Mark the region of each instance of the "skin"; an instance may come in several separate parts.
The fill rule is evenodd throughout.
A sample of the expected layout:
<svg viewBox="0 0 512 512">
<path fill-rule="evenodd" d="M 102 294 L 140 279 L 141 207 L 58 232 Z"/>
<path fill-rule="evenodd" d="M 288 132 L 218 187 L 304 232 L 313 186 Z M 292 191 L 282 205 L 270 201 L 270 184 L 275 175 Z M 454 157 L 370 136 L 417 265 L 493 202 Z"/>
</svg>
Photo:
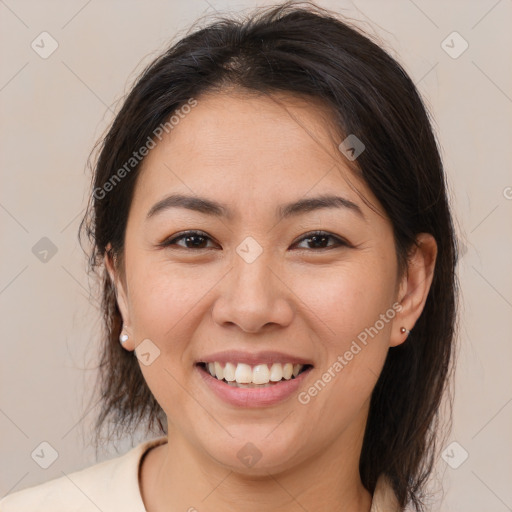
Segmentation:
<svg viewBox="0 0 512 512">
<path fill-rule="evenodd" d="M 119 306 L 129 339 L 124 348 L 132 351 L 143 339 L 150 339 L 161 352 L 149 367 L 139 363 L 146 382 L 168 417 L 168 443 L 151 450 L 142 463 L 140 479 L 141 494 L 148 512 L 197 510 L 206 511 L 370 511 L 372 497 L 360 481 L 358 466 L 371 393 L 381 371 L 389 348 L 403 343 L 407 337 L 399 327 L 412 328 L 423 309 L 431 282 L 437 247 L 431 235 L 419 234 L 419 247 L 410 257 L 407 273 L 399 276 L 391 223 L 376 198 L 350 168 L 336 146 L 342 140 L 332 135 L 326 111 L 318 104 L 288 95 L 248 96 L 233 91 L 201 96 L 196 107 L 147 155 L 135 189 L 126 229 L 124 271 L 118 271 L 107 257 L 105 264 L 117 288 Z M 194 364 L 204 355 L 223 350 L 279 350 L 312 360 L 314 367 L 299 391 L 307 390 L 345 352 L 364 329 L 372 325 L 397 302 L 402 309 L 308 404 L 301 404 L 295 395 L 278 404 L 257 409 L 234 407 L 218 399 L 202 381 Z M 177 207 L 145 220 L 150 207 L 170 193 L 205 196 L 226 204 L 234 213 L 233 219 L 220 219 Z M 359 205 L 365 219 L 348 209 L 322 209 L 279 221 L 274 214 L 278 205 L 325 193 L 340 195 Z M 183 239 L 167 249 L 158 244 L 181 231 L 200 230 L 209 236 L 199 250 Z M 263 253 L 249 265 L 235 249 L 249 235 L 262 247 Z M 236 456 L 247 442 L 253 442 L 263 457 L 249 469 Z M 321 230 L 348 241 L 352 246 L 336 246 L 336 238 L 317 245 L 303 236 L 314 230 Z M 367 206 L 358 194 L 362 194 L 378 211 Z"/>
</svg>

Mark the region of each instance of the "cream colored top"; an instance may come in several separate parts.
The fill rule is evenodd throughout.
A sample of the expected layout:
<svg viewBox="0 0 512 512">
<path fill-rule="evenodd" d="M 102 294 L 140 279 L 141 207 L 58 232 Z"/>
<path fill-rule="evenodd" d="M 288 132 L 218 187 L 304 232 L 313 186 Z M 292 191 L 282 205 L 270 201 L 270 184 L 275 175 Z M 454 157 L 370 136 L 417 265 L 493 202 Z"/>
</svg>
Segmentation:
<svg viewBox="0 0 512 512">
<path fill-rule="evenodd" d="M 139 484 L 139 470 L 142 457 L 150 448 L 168 442 L 165 436 L 141 443 L 123 455 L 29 488 L 8 495 L 0 501 L 0 512 L 99 512 L 147 512 L 142 501 Z M 393 491 L 382 476 L 378 481 L 372 503 L 371 512 L 401 512 Z"/>
</svg>

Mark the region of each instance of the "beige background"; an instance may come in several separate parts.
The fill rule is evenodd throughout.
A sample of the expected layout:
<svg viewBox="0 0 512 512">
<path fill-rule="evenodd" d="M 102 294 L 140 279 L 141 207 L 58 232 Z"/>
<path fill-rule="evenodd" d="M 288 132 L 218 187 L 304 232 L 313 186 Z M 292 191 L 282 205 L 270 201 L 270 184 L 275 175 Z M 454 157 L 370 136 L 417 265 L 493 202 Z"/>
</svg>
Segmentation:
<svg viewBox="0 0 512 512">
<path fill-rule="evenodd" d="M 207 13 L 236 11 L 254 6 L 257 2 L 205 0 L 174 1 L 0 0 L 0 128 L 1 154 L 0 224 L 2 241 L 0 280 L 0 304 L 2 339 L 0 363 L 0 497 L 97 462 L 90 442 L 91 424 L 97 409 L 87 409 L 83 391 L 93 385 L 99 320 L 96 298 L 90 298 L 84 257 L 77 241 L 77 231 L 88 192 L 89 176 L 84 169 L 90 149 L 111 120 L 117 103 L 139 71 L 173 38 L 183 35 L 192 21 Z M 512 511 L 512 379 L 510 369 L 512 358 L 512 273 L 510 268 L 512 241 L 512 184 L 511 161 L 512 77 L 510 65 L 512 4 L 511 0 L 449 1 L 404 0 L 388 1 L 318 1 L 320 5 L 345 13 L 376 35 L 405 66 L 431 108 L 441 144 L 460 234 L 466 250 L 458 268 L 463 291 L 453 430 L 443 448 L 456 441 L 444 454 L 451 466 L 440 457 L 433 489 L 444 488 L 432 510 L 475 512 Z M 47 469 L 40 468 L 30 455 L 45 440 L 58 451 L 58 459 Z M 455 59 L 446 53 L 441 43 L 455 30 L 470 44 L 467 50 Z M 30 46 L 44 30 L 58 42 L 58 49 L 44 60 Z M 49 238 L 58 251 L 43 263 L 32 251 L 43 236 Z M 462 48 L 463 41 L 452 36 L 447 41 L 453 52 Z M 115 455 L 112 447 L 107 447 L 98 460 Z M 464 449 L 470 456 L 456 469 L 451 468 L 463 461 Z M 127 439 L 120 450 L 130 447 Z"/>
</svg>

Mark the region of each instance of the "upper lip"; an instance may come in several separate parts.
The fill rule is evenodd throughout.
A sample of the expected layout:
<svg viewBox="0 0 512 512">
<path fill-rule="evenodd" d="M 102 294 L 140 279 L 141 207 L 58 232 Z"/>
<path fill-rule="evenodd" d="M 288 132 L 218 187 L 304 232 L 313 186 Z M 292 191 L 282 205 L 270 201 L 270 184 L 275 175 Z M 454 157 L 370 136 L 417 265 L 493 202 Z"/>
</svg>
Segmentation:
<svg viewBox="0 0 512 512">
<path fill-rule="evenodd" d="M 198 364 L 202 362 L 207 363 L 211 362 L 228 363 L 244 363 L 249 365 L 281 363 L 282 364 L 291 363 L 293 364 L 312 365 L 311 361 L 304 358 L 282 352 L 272 351 L 249 352 L 245 352 L 237 350 L 229 350 L 206 355 L 197 361 Z"/>
</svg>

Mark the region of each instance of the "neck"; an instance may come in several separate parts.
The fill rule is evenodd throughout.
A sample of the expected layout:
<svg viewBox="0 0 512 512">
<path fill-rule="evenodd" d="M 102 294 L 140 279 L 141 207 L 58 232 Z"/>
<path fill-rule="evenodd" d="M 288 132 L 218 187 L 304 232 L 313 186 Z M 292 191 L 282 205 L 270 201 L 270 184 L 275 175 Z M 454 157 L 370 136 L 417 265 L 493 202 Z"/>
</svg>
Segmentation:
<svg viewBox="0 0 512 512">
<path fill-rule="evenodd" d="M 346 429 L 333 446 L 326 447 L 322 453 L 316 453 L 314 457 L 285 470 L 260 476 L 242 474 L 222 466 L 198 451 L 177 431 L 169 430 L 168 443 L 151 450 L 143 463 L 141 474 L 141 490 L 147 512 L 154 512 L 158 510 L 201 512 L 223 511 L 228 512 L 259 512 L 263 510 L 271 512 L 295 512 L 302 509 L 311 512 L 330 510 L 337 512 L 370 512 L 372 497 L 362 484 L 359 474 L 359 460 L 362 444 L 361 425 L 357 422 Z"/>
</svg>

